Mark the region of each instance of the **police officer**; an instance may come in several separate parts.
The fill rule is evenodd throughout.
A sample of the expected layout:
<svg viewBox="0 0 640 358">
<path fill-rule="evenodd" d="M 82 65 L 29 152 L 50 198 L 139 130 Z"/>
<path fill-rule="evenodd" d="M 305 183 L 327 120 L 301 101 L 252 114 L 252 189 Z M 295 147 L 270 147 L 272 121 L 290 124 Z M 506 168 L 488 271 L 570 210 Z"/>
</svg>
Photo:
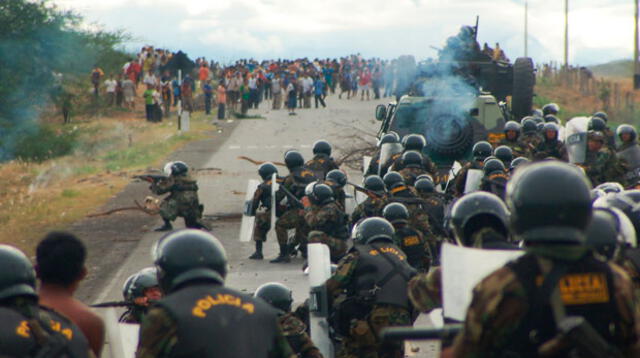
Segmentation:
<svg viewBox="0 0 640 358">
<path fill-rule="evenodd" d="M 305 164 L 307 168 L 313 171 L 317 179 L 321 180 L 325 179 L 327 173 L 332 170 L 339 168 L 331 156 L 332 151 L 332 147 L 330 143 L 324 140 L 319 140 L 314 143 L 312 150 L 314 157 Z"/>
<path fill-rule="evenodd" d="M 425 210 L 425 206 L 424 201 L 417 196 L 415 189 L 410 187 L 405 184 L 404 180 L 400 174 L 394 171 L 387 173 L 383 179 L 388 193 L 387 200 L 387 204 L 395 202 L 400 203 L 405 205 L 409 211 L 410 216 L 409 221 L 410 226 L 420 231 L 425 237 L 430 238 L 432 235 L 429 224 L 429 217 Z"/>
<path fill-rule="evenodd" d="M 186 229 L 173 232 L 161 238 L 153 250 L 154 263 L 157 268 L 159 283 L 166 296 L 150 308 L 142 322 L 136 358 L 186 357 L 292 357 L 292 351 L 280 328 L 277 311 L 264 302 L 224 286 L 228 265 L 226 254 L 222 244 L 212 235 L 206 232 Z"/>
<path fill-rule="evenodd" d="M 621 124 L 616 130 L 616 134 L 621 143 L 617 150 L 616 156 L 620 161 L 625 171 L 625 178 L 629 187 L 637 187 L 640 180 L 640 159 L 640 146 L 637 141 L 637 132 L 633 126 L 626 124 Z"/>
<path fill-rule="evenodd" d="M 424 177 L 420 177 L 415 183 L 414 185 L 419 197 L 424 201 L 424 211 L 428 214 L 431 232 L 435 235 L 438 242 L 443 241 L 447 234 L 444 228 L 444 216 L 445 206 L 447 203 L 447 199 L 445 195 L 436 191 L 435 189 L 435 185 L 432 179 Z M 437 254 L 437 250 L 434 254 Z"/>
<path fill-rule="evenodd" d="M 373 154 L 368 169 L 367 167 L 364 176 L 366 177 L 370 175 L 378 175 L 381 163 L 380 162 L 381 148 L 384 144 L 389 143 L 399 143 L 400 139 L 398 134 L 392 131 L 383 135 L 379 140 L 376 152 Z"/>
<path fill-rule="evenodd" d="M 588 123 L 588 131 L 596 131 L 600 132 L 604 134 L 606 147 L 612 151 L 615 151 L 615 139 L 614 134 L 609 128 L 606 121 L 603 118 L 592 116 Z"/>
<path fill-rule="evenodd" d="M 412 186 L 418 176 L 427 173 L 427 172 L 424 166 L 423 155 L 416 151 L 406 151 L 401 157 L 401 163 L 402 169 L 398 171 L 403 178 L 406 184 Z"/>
<path fill-rule="evenodd" d="M 547 103 L 549 104 L 545 104 L 542 108 L 543 116 L 549 115 L 550 114 L 556 116 L 557 116 L 560 110 L 560 107 L 555 103 Z"/>
<path fill-rule="evenodd" d="M 409 213 L 407 209 L 403 204 L 397 203 L 392 203 L 385 206 L 383 213 L 383 217 L 393 225 L 395 231 L 394 236 L 395 243 L 401 248 L 406 255 L 408 263 L 419 272 L 428 272 L 432 258 L 430 243 L 427 242 L 421 232 L 412 228 L 408 225 Z"/>
<path fill-rule="evenodd" d="M 520 123 L 513 121 L 508 121 L 504 127 L 504 132 L 505 136 L 499 143 L 500 146 L 507 146 L 512 149 L 512 155 L 516 157 L 524 156 L 526 154 L 526 150 L 522 146 L 518 139 L 520 137 L 521 127 Z"/>
<path fill-rule="evenodd" d="M 68 319 L 52 310 L 38 305 L 38 296 L 35 289 L 36 283 L 36 276 L 33 266 L 27 257 L 20 251 L 8 245 L 0 245 L 0 357 L 41 357 L 60 356 L 81 358 L 86 357 L 93 357 L 87 340 L 80 329 Z"/>
<path fill-rule="evenodd" d="M 197 182 L 189 174 L 189 169 L 186 163 L 179 161 L 175 161 L 168 166 L 169 176 L 165 179 L 153 182 L 150 188 L 155 195 L 169 194 L 160 205 L 160 214 L 165 224 L 155 230 L 158 231 L 168 231 L 173 229 L 172 222 L 178 217 L 183 217 L 185 222 L 185 227 L 192 228 L 209 230 L 207 226 L 202 222 L 202 216 L 204 207 L 199 203 Z"/>
<path fill-rule="evenodd" d="M 123 296 L 126 302 L 130 305 L 120 318 L 119 322 L 132 323 L 140 323 L 143 317 L 146 313 L 150 304 L 162 298 L 162 295 L 157 278 L 157 272 L 155 267 L 147 267 L 132 275 L 127 279 L 123 288 Z"/>
<path fill-rule="evenodd" d="M 254 297 L 262 299 L 276 309 L 278 313 L 280 325 L 287 340 L 292 349 L 297 356 L 301 358 L 322 358 L 322 355 L 307 333 L 307 327 L 301 318 L 297 317 L 291 310 L 293 299 L 291 289 L 284 285 L 276 282 L 262 284 L 254 293 Z"/>
<path fill-rule="evenodd" d="M 426 140 L 423 135 L 417 134 L 407 134 L 402 140 L 403 152 L 392 157 L 392 160 L 389 169 L 393 171 L 400 171 L 406 167 L 407 163 L 404 162 L 403 158 L 404 154 L 411 151 L 421 153 L 426 146 Z M 425 172 L 432 174 L 432 175 L 436 173 L 436 168 L 428 156 L 421 156 L 422 164 L 421 166 Z"/>
<path fill-rule="evenodd" d="M 270 261 L 272 263 L 283 263 L 290 262 L 290 254 L 295 252 L 295 246 L 299 244 L 299 248 L 303 255 L 306 255 L 306 241 L 308 233 L 308 228 L 304 220 L 303 207 L 299 204 L 305 193 L 305 187 L 316 180 L 315 173 L 305 166 L 303 156 L 297 151 L 291 150 L 286 152 L 284 160 L 290 174 L 284 178 L 283 183 L 277 194 L 276 200 L 279 204 L 286 196 L 286 205 L 281 216 L 276 220 L 276 233 L 280 250 L 278 257 Z M 289 229 L 295 229 L 295 242 L 289 243 L 288 232 Z M 286 194 L 285 190 L 289 192 L 291 194 Z"/>
<path fill-rule="evenodd" d="M 603 132 L 593 131 L 589 131 L 587 135 L 587 152 L 585 161 L 582 165 L 588 177 L 593 185 L 598 185 L 605 182 L 612 181 L 618 181 L 625 185 L 624 169 L 619 161 L 605 146 L 605 138 Z"/>
<path fill-rule="evenodd" d="M 369 217 L 378 216 L 382 216 L 382 211 L 385 205 L 387 193 L 383 179 L 376 175 L 370 175 L 365 178 L 363 183 L 364 187 L 367 191 L 367 198 L 355 208 L 351 215 L 350 224 L 351 228 L 354 226 L 360 221 Z"/>
<path fill-rule="evenodd" d="M 344 188 L 348 182 L 347 177 L 345 173 L 338 169 L 334 169 L 327 173 L 326 179 L 323 183 L 331 187 L 336 201 L 340 206 L 343 211 L 345 210 L 346 200 L 346 194 Z"/>
<path fill-rule="evenodd" d="M 534 157 L 537 148 L 544 139 L 539 135 L 538 130 L 538 126 L 536 122 L 533 118 L 529 117 L 525 117 L 522 121 L 521 137 L 518 140 L 521 146 L 525 152 L 524 156 L 528 157 L 530 160 Z"/>
<path fill-rule="evenodd" d="M 255 217 L 253 236 L 255 244 L 255 252 L 248 258 L 255 260 L 263 260 L 263 244 L 266 240 L 268 232 L 271 228 L 272 184 L 273 174 L 276 174 L 276 181 L 281 184 L 284 180 L 277 176 L 278 172 L 276 166 L 268 162 L 260 165 L 258 172 L 262 181 L 255 190 L 251 204 L 251 212 Z"/>
<path fill-rule="evenodd" d="M 528 158 L 524 157 L 520 157 L 513 159 L 509 167 L 509 171 L 512 175 L 516 168 L 522 165 L 526 165 L 526 164 L 531 162 Z"/>
<path fill-rule="evenodd" d="M 637 139 L 637 132 L 634 127 L 628 124 L 621 124 L 616 130 L 616 135 L 620 141 L 621 145 L 618 149 L 618 152 L 623 151 L 631 147 L 638 146 Z"/>
<path fill-rule="evenodd" d="M 389 222 L 381 218 L 368 218 L 357 226 L 354 246 L 340 262 L 336 272 L 326 283 L 329 298 L 333 299 L 346 290 L 347 298 L 340 306 L 336 300 L 334 309 L 340 311 L 343 321 L 333 328 L 345 336 L 338 357 L 400 357 L 402 353 L 402 346 L 398 344 L 382 344 L 378 338 L 381 330 L 389 326 L 412 324 L 410 303 L 407 294 L 407 283 L 416 272 L 407 262 L 407 257 L 393 241 L 394 229 Z"/>
<path fill-rule="evenodd" d="M 496 147 L 493 152 L 493 156 L 502 161 L 505 167 L 506 167 L 510 164 L 513 159 L 513 152 L 511 148 L 505 145 L 501 145 L 501 146 Z"/>
<path fill-rule="evenodd" d="M 553 158 L 564 161 L 568 161 L 568 156 L 567 151 L 563 142 L 559 140 L 559 127 L 554 123 L 550 122 L 544 124 L 542 132 L 544 139 L 535 150 L 534 159 L 539 160 Z"/>
<path fill-rule="evenodd" d="M 525 242 L 526 254 L 489 275 L 477 285 L 466 318 L 463 331 L 456 337 L 451 354 L 457 357 L 486 356 L 608 356 L 613 346 L 629 357 L 638 356 L 638 340 L 637 307 L 629 278 L 618 266 L 595 259 L 583 245 L 587 226 L 591 217 L 590 184 L 578 168 L 556 161 L 542 161 L 517 170 L 507 189 L 507 204 L 511 213 L 511 226 L 515 234 Z M 580 322 L 570 317 L 580 317 L 586 322 L 574 329 L 573 341 L 557 333 L 559 326 L 576 325 Z M 590 343 L 590 352 L 580 351 L 576 342 Z M 580 332 L 590 332 L 587 323 L 596 332 L 585 336 Z M 602 347 L 598 345 L 598 338 L 611 346 Z"/>
<path fill-rule="evenodd" d="M 456 175 L 454 185 L 454 195 L 459 197 L 463 195 L 465 190 L 467 178 L 467 174 L 469 170 L 474 169 L 478 170 L 483 168 L 484 160 L 488 157 L 492 155 L 493 149 L 490 143 L 486 141 L 480 141 L 475 143 L 472 149 L 473 160 L 466 163 L 463 166 Z"/>
<path fill-rule="evenodd" d="M 348 217 L 336 202 L 332 190 L 328 185 L 319 183 L 311 183 L 306 189 L 306 196 L 309 201 L 305 203 L 304 218 L 310 230 L 308 240 L 309 243 L 321 243 L 326 244 L 329 248 L 332 262 L 337 262 L 345 253 L 347 249 L 347 240 L 349 235 L 348 226 Z"/>
<path fill-rule="evenodd" d="M 487 159 L 483 167 L 483 175 L 480 186 L 480 190 L 492 193 L 503 199 L 504 199 L 504 195 L 509 178 L 505 170 L 505 167 L 502 161 L 496 158 L 492 159 L 487 158 Z"/>
<path fill-rule="evenodd" d="M 625 268 L 625 251 L 631 250 L 637 246 L 637 240 L 635 230 L 629 218 L 620 210 L 614 207 L 602 206 L 598 206 L 594 205 L 593 217 L 587 229 L 586 234 L 585 245 L 592 249 L 597 257 L 605 261 L 613 260 Z M 630 275 L 632 279 L 638 277 Z"/>
</svg>

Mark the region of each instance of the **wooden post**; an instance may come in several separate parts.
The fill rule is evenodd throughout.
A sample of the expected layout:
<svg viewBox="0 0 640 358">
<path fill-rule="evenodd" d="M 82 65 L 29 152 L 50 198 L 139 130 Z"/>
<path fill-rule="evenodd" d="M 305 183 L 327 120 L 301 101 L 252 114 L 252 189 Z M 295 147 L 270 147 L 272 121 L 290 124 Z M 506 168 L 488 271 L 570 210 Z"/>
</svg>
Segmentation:
<svg viewBox="0 0 640 358">
<path fill-rule="evenodd" d="M 568 26 L 569 16 L 569 0 L 565 0 L 565 19 L 564 40 L 564 67 L 567 68 L 568 66 L 568 50 L 569 48 L 568 41 L 569 24 Z"/>
</svg>

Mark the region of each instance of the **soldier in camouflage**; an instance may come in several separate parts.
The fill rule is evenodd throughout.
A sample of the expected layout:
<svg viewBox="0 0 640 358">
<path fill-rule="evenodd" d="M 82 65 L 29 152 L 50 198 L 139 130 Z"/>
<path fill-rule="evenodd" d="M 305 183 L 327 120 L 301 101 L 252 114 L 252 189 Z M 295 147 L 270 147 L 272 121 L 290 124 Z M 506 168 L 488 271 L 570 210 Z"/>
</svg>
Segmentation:
<svg viewBox="0 0 640 358">
<path fill-rule="evenodd" d="M 309 336 L 307 332 L 307 327 L 304 322 L 291 311 L 293 300 L 291 289 L 280 283 L 273 282 L 261 285 L 254 294 L 254 296 L 263 300 L 268 303 L 278 311 L 280 324 L 284 335 L 295 354 L 301 358 L 322 358 L 322 355 Z"/>
<path fill-rule="evenodd" d="M 522 125 L 520 138 L 518 140 L 519 145 L 525 152 L 524 156 L 530 159 L 534 158 L 537 149 L 543 141 L 543 139 L 540 135 L 538 131 L 538 126 L 536 121 L 531 117 L 525 117 L 522 121 Z"/>
<path fill-rule="evenodd" d="M 505 125 L 504 129 L 505 137 L 497 144 L 500 146 L 504 145 L 510 147 L 514 158 L 524 156 L 526 155 L 526 151 L 518 139 L 520 135 L 521 129 L 521 124 L 515 121 L 508 121 Z"/>
<path fill-rule="evenodd" d="M 394 229 L 389 222 L 381 218 L 368 218 L 358 225 L 356 236 L 356 244 L 340 262 L 336 272 L 326 283 L 329 298 L 334 302 L 334 310 L 340 313 L 340 322 L 336 322 L 334 327 L 343 337 L 343 343 L 337 356 L 343 358 L 403 358 L 403 347 L 396 343 L 382 343 L 379 339 L 379 334 L 383 328 L 391 326 L 404 326 L 412 324 L 411 308 L 407 294 L 407 283 L 416 271 L 406 263 L 406 255 L 393 242 Z M 346 291 L 347 299 L 341 302 L 334 299 Z"/>
<path fill-rule="evenodd" d="M 603 133 L 595 131 L 589 131 L 587 137 L 588 138 L 586 160 L 582 165 L 586 174 L 594 186 L 611 181 L 618 181 L 625 186 L 624 175 L 624 169 L 618 159 L 604 146 L 605 140 Z"/>
<path fill-rule="evenodd" d="M 160 289 L 157 278 L 157 270 L 153 267 L 149 267 L 139 271 L 127 279 L 123 288 L 123 294 L 125 302 L 132 304 L 121 317 L 119 321 L 127 323 L 133 323 L 140 324 L 149 307 L 152 303 L 162 298 L 162 292 Z"/>
<path fill-rule="evenodd" d="M 329 247 L 331 256 L 331 261 L 336 262 L 344 255 L 347 249 L 347 241 L 349 234 L 347 224 L 348 217 L 335 201 L 331 188 L 325 184 L 313 183 L 308 186 L 306 192 L 305 211 L 304 218 L 310 230 L 308 240 L 309 243 L 321 243 L 325 244 Z"/>
<path fill-rule="evenodd" d="M 563 142 L 559 140 L 559 128 L 554 122 L 549 122 L 544 125 L 543 130 L 544 141 L 536 148 L 534 158 L 536 160 L 540 160 L 552 158 L 567 162 L 568 160 L 568 154 L 565 146 Z"/>
<path fill-rule="evenodd" d="M 323 184 L 330 186 L 333 191 L 336 202 L 340 205 L 340 207 L 344 212 L 346 205 L 346 194 L 344 188 L 347 183 L 347 177 L 345 173 L 338 169 L 334 169 L 327 173 L 326 179 Z"/>
<path fill-rule="evenodd" d="M 160 214 L 165 224 L 155 230 L 158 231 L 168 231 L 173 229 L 172 222 L 178 217 L 183 217 L 185 222 L 185 226 L 189 228 L 204 229 L 208 230 L 207 226 L 202 222 L 203 206 L 199 203 L 197 183 L 195 179 L 191 178 L 188 172 L 188 166 L 183 162 L 177 161 L 170 164 L 170 174 L 167 178 L 153 182 L 150 188 L 155 195 L 169 194 L 160 205 Z"/>
<path fill-rule="evenodd" d="M 403 204 L 397 203 L 392 203 L 385 206 L 383 213 L 383 217 L 393 225 L 395 231 L 394 236 L 394 240 L 397 246 L 401 248 L 407 257 L 407 262 L 415 269 L 419 272 L 427 272 L 431 264 L 432 250 L 431 246 L 420 232 L 408 226 L 409 213 L 407 209 Z"/>
<path fill-rule="evenodd" d="M 318 180 L 322 180 L 326 178 L 327 173 L 331 171 L 339 168 L 331 156 L 332 148 L 329 142 L 322 140 L 318 140 L 320 141 L 315 142 L 312 149 L 314 157 L 305 164 L 306 167 L 314 172 L 315 175 Z"/>
<path fill-rule="evenodd" d="M 255 243 L 255 252 L 248 258 L 255 260 L 263 260 L 263 244 L 266 240 L 268 232 L 271 228 L 272 184 L 273 174 L 276 174 L 276 181 L 281 184 L 283 180 L 277 176 L 277 168 L 271 163 L 264 163 L 259 167 L 258 172 L 263 181 L 255 190 L 251 204 L 251 213 L 255 215 L 255 219 L 253 235 L 253 239 Z"/>
<path fill-rule="evenodd" d="M 410 164 L 412 164 L 414 168 L 419 168 L 423 171 L 419 174 L 426 173 L 432 175 L 436 174 L 437 170 L 436 166 L 433 163 L 428 156 L 421 156 L 421 162 L 419 165 L 414 154 L 408 162 L 405 161 L 405 154 L 409 152 L 416 152 L 421 154 L 426 145 L 426 139 L 421 134 L 409 134 L 404 137 L 402 141 L 403 147 L 403 151 L 392 158 L 392 163 L 388 170 L 400 172 Z"/>
<path fill-rule="evenodd" d="M 382 216 L 382 211 L 386 201 L 386 191 L 383 179 L 376 175 L 370 175 L 365 178 L 364 183 L 364 187 L 367 191 L 367 198 L 355 208 L 351 216 L 350 224 L 352 228 L 354 226 L 360 221 L 369 217 L 378 216 Z"/>
<path fill-rule="evenodd" d="M 377 149 L 372 155 L 368 168 L 364 168 L 364 176 L 367 177 L 371 175 L 378 175 L 380 168 L 381 164 L 380 162 L 381 148 L 384 144 L 389 143 L 399 143 L 399 137 L 397 133 L 393 132 L 388 132 L 381 137 L 378 143 Z"/>
<path fill-rule="evenodd" d="M 625 171 L 625 179 L 629 187 L 637 189 L 640 182 L 640 146 L 637 141 L 637 132 L 634 127 L 628 124 L 622 124 L 616 129 L 616 133 L 621 143 L 620 147 L 617 150 L 616 156 L 620 161 Z"/>
<path fill-rule="evenodd" d="M 490 143 L 485 141 L 480 141 L 475 143 L 472 149 L 473 160 L 466 163 L 463 166 L 458 172 L 454 179 L 453 192 L 456 197 L 464 195 L 466 184 L 468 171 L 472 169 L 478 170 L 482 169 L 486 158 L 492 155 L 493 149 Z"/>
<path fill-rule="evenodd" d="M 508 187 L 507 201 L 512 217 L 513 232 L 525 242 L 526 254 L 489 275 L 475 287 L 462 332 L 457 336 L 449 354 L 456 357 L 503 356 L 543 356 L 556 357 L 579 356 L 616 356 L 610 352 L 616 350 L 626 357 L 637 357 L 640 353 L 640 310 L 629 278 L 620 267 L 595 259 L 583 245 L 586 229 L 591 217 L 590 185 L 582 173 L 570 165 L 554 161 L 545 161 L 529 165 L 516 172 Z M 570 341 L 566 335 L 558 334 L 558 327 L 567 322 L 566 317 L 581 317 L 583 321 Z M 590 345 L 590 351 L 585 353 L 576 341 Z M 603 340 L 609 347 L 598 347 L 597 340 Z M 588 336 L 581 332 L 594 332 Z"/>
<path fill-rule="evenodd" d="M 420 231 L 427 238 L 434 236 L 430 230 L 429 217 L 425 209 L 425 202 L 417 196 L 414 188 L 406 185 L 401 175 L 396 172 L 388 172 L 383 179 L 388 193 L 386 204 L 393 203 L 402 203 L 409 211 L 409 225 L 413 228 Z"/>
<path fill-rule="evenodd" d="M 401 156 L 402 169 L 398 171 L 404 180 L 407 185 L 413 186 L 415 182 L 417 177 L 423 174 L 427 174 L 428 172 L 424 166 L 424 160 L 423 156 L 420 152 L 414 151 L 407 151 Z"/>
</svg>

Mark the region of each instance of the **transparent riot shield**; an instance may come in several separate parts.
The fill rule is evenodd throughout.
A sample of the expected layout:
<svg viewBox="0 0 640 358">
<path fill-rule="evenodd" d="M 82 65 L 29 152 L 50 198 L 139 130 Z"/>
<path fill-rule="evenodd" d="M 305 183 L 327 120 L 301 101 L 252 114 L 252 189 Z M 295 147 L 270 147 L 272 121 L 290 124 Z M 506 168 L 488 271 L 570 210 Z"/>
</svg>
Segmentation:
<svg viewBox="0 0 640 358">
<path fill-rule="evenodd" d="M 260 183 L 258 180 L 252 179 L 248 182 L 244 205 L 239 238 L 241 242 L 248 242 L 252 240 L 253 235 L 255 219 L 255 215 L 252 215 L 251 210 L 251 203 L 255 192 Z"/>
<path fill-rule="evenodd" d="M 464 194 L 470 193 L 479 190 L 482 179 L 484 175 L 483 171 L 479 169 L 469 169 L 467 171 L 464 192 Z"/>
<path fill-rule="evenodd" d="M 334 358 L 334 348 L 329 333 L 329 325 L 327 320 L 329 313 L 327 291 L 325 283 L 327 279 L 331 277 L 331 265 L 329 248 L 325 244 L 317 243 L 307 245 L 308 255 L 309 282 L 310 290 L 309 308 L 310 312 L 309 324 L 310 328 L 311 338 L 325 358 Z"/>
<path fill-rule="evenodd" d="M 380 150 L 380 155 L 379 170 L 378 174 L 382 176 L 383 175 L 382 170 L 387 167 L 391 165 L 390 161 L 393 156 L 397 154 L 402 153 L 403 149 L 402 144 L 398 143 L 383 143 Z"/>
<path fill-rule="evenodd" d="M 584 163 L 586 159 L 587 147 L 587 135 L 589 118 L 585 117 L 575 117 L 567 122 L 564 132 L 566 149 L 568 153 L 570 163 L 577 164 Z"/>
</svg>

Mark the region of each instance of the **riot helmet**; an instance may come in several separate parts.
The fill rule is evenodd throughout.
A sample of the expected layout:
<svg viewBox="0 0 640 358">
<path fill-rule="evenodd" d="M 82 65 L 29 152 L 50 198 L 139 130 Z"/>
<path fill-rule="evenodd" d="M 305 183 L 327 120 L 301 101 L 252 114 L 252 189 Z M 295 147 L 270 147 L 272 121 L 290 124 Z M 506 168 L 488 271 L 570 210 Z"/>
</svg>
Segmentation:
<svg viewBox="0 0 640 358">
<path fill-rule="evenodd" d="M 283 312 L 290 312 L 293 301 L 292 290 L 283 284 L 275 282 L 270 282 L 262 285 L 255 290 L 254 296 L 263 300 L 268 303 L 273 307 Z"/>
<path fill-rule="evenodd" d="M 171 162 L 167 162 L 163 168 L 163 173 L 167 176 L 171 176 L 172 172 L 171 167 L 172 166 L 174 162 L 170 161 Z"/>
<path fill-rule="evenodd" d="M 393 238 L 395 230 L 391 223 L 385 219 L 378 217 L 371 217 L 364 220 L 357 225 L 355 236 L 355 241 L 359 244 L 369 244 L 375 241 L 386 241 L 392 243 L 394 242 Z"/>
<path fill-rule="evenodd" d="M 589 130 L 587 134 L 587 136 L 588 140 L 593 141 L 597 141 L 603 143 L 605 142 L 605 137 L 603 133 L 599 131 Z"/>
<path fill-rule="evenodd" d="M 403 146 L 405 151 L 421 151 L 426 145 L 426 140 L 424 136 L 419 134 L 410 134 L 405 136 L 402 141 Z"/>
<path fill-rule="evenodd" d="M 127 295 L 125 295 L 125 300 L 133 301 L 137 298 L 144 297 L 145 295 L 145 291 L 155 287 L 159 287 L 159 284 L 157 276 L 157 269 L 154 267 L 147 267 L 130 277 L 131 281 L 126 280 L 124 289 L 127 289 Z M 127 288 L 127 283 L 129 284 Z"/>
<path fill-rule="evenodd" d="M 412 150 L 411 151 L 407 151 L 402 155 L 401 160 L 405 168 L 422 168 L 423 164 L 423 158 L 422 156 L 419 152 Z"/>
<path fill-rule="evenodd" d="M 345 173 L 338 169 L 334 169 L 334 170 L 329 171 L 326 176 L 326 179 L 335 183 L 340 187 L 344 187 L 347 183 L 347 177 Z"/>
<path fill-rule="evenodd" d="M 516 140 L 519 137 L 521 129 L 521 124 L 515 121 L 509 121 L 505 123 L 504 130 L 505 136 L 508 140 L 512 141 Z M 513 138 L 509 138 L 509 132 L 513 132 L 514 133 L 514 137 Z"/>
<path fill-rule="evenodd" d="M 312 187 L 311 191 L 307 195 L 312 204 L 317 205 L 324 205 L 334 201 L 334 195 L 333 191 L 330 186 L 320 183 L 314 183 L 310 184 Z"/>
<path fill-rule="evenodd" d="M 522 133 L 534 133 L 538 131 L 538 126 L 536 121 L 531 118 L 525 117 L 522 122 Z"/>
<path fill-rule="evenodd" d="M 387 190 L 391 190 L 399 186 L 404 186 L 405 184 L 404 180 L 401 174 L 397 172 L 393 171 L 386 173 L 383 179 Z"/>
<path fill-rule="evenodd" d="M 500 160 L 496 158 L 494 159 L 490 159 L 486 161 L 485 162 L 483 168 L 483 172 L 485 176 L 487 176 L 495 172 L 499 172 L 503 173 L 505 172 L 505 168 L 504 163 Z"/>
<path fill-rule="evenodd" d="M 510 164 L 510 171 L 516 170 L 515 169 L 519 166 L 531 162 L 528 158 L 524 157 L 517 157 L 512 160 Z"/>
<path fill-rule="evenodd" d="M 616 182 L 607 182 L 600 184 L 594 188 L 597 189 L 601 190 L 606 194 L 615 194 L 623 192 L 625 190 L 623 186 L 620 183 Z"/>
<path fill-rule="evenodd" d="M 593 207 L 612 207 L 621 210 L 630 220 L 634 227 L 636 233 L 640 233 L 640 210 L 636 209 L 640 206 L 640 190 L 635 189 L 633 190 L 627 190 L 618 194 L 611 194 L 596 200 Z"/>
<path fill-rule="evenodd" d="M 313 148 L 312 150 L 314 155 L 320 154 L 324 154 L 328 156 L 330 156 L 332 151 L 332 147 L 331 147 L 330 143 L 324 140 L 318 140 L 313 144 Z"/>
<path fill-rule="evenodd" d="M 372 191 L 376 193 L 381 194 L 385 192 L 385 184 L 383 180 L 383 179 L 376 175 L 372 175 L 366 177 L 363 184 L 365 189 Z"/>
<path fill-rule="evenodd" d="M 386 143 L 398 143 L 399 141 L 399 137 L 397 133 L 395 132 L 391 132 L 384 134 L 380 139 L 378 145 L 379 146 Z"/>
<path fill-rule="evenodd" d="M 493 155 L 492 154 L 493 149 L 490 143 L 486 141 L 480 141 L 476 143 L 475 143 L 472 149 L 472 155 L 475 161 L 482 161 L 489 156 Z"/>
<path fill-rule="evenodd" d="M 558 140 L 559 140 L 559 130 L 558 126 L 554 123 L 553 122 L 549 122 L 544 124 L 543 131 L 545 141 Z M 550 134 L 548 133 L 554 133 L 554 134 L 553 138 L 549 138 Z"/>
<path fill-rule="evenodd" d="M 544 116 L 544 114 L 542 110 L 536 108 L 531 111 L 531 115 L 532 117 L 536 117 L 543 118 Z"/>
<path fill-rule="evenodd" d="M 429 179 L 425 178 L 421 178 L 423 179 L 418 179 L 414 184 L 415 189 L 419 192 L 418 193 L 424 194 L 431 193 L 435 192 L 435 185 L 433 181 Z"/>
<path fill-rule="evenodd" d="M 158 279 L 160 286 L 165 293 L 170 293 L 178 289 L 181 285 L 193 281 L 211 281 L 218 284 L 223 284 L 228 270 L 228 263 L 224 247 L 217 238 L 208 232 L 192 229 L 185 229 L 172 232 L 162 237 L 155 246 L 153 251 L 154 263 L 158 271 Z"/>
<path fill-rule="evenodd" d="M 501 160 L 506 166 L 508 162 L 510 164 L 513 159 L 513 152 L 511 148 L 505 145 L 501 145 L 503 146 L 498 146 L 494 151 L 494 155 L 497 159 Z"/>
<path fill-rule="evenodd" d="M 603 132 L 607 129 L 606 124 L 606 122 L 602 119 L 598 117 L 593 117 L 589 120 L 588 125 L 588 130 L 591 131 L 598 131 Z"/>
<path fill-rule="evenodd" d="M 508 226 L 509 220 L 509 212 L 505 204 L 499 197 L 494 194 L 482 191 L 476 191 L 465 195 L 453 204 L 451 211 L 449 225 L 458 244 L 462 246 L 472 246 L 473 244 L 471 237 L 475 232 L 484 227 L 491 227 L 503 234 L 506 238 L 509 234 Z"/>
<path fill-rule="evenodd" d="M 555 103 L 550 103 L 545 105 L 544 105 L 542 109 L 543 113 L 545 116 L 549 114 L 557 115 L 559 113 L 560 109 L 560 107 Z"/>
<path fill-rule="evenodd" d="M 427 179 L 433 182 L 435 182 L 434 181 L 433 177 L 429 174 L 428 173 L 425 173 L 421 174 L 416 177 L 416 181 L 422 179 Z"/>
<path fill-rule="evenodd" d="M 607 113 L 606 113 L 602 111 L 598 111 L 592 115 L 592 117 L 596 117 L 600 118 L 606 122 L 608 122 L 608 117 Z"/>
<path fill-rule="evenodd" d="M 176 161 L 172 163 L 171 168 L 171 175 L 175 176 L 186 175 L 189 169 L 187 164 L 181 161 Z"/>
<path fill-rule="evenodd" d="M 304 159 L 300 152 L 299 152 L 295 150 L 290 150 L 286 152 L 284 159 L 286 165 L 289 170 L 296 169 L 294 168 L 302 167 L 304 164 Z"/>
<path fill-rule="evenodd" d="M 634 127 L 628 124 L 621 124 L 616 130 L 616 134 L 620 140 L 624 143 L 634 142 L 636 140 L 637 136 L 637 132 Z M 628 140 L 624 140 L 622 136 L 626 134 L 629 138 Z"/>
<path fill-rule="evenodd" d="M 585 245 L 597 252 L 608 260 L 613 258 L 618 245 L 617 238 L 617 234 L 613 217 L 611 213 L 601 208 L 595 208 L 592 217 L 586 232 Z"/>
<path fill-rule="evenodd" d="M 0 300 L 18 296 L 28 296 L 38 298 L 35 290 L 36 282 L 36 275 L 32 264 L 28 258 L 19 250 L 9 245 L 0 244 L 0 276 Z"/>
<path fill-rule="evenodd" d="M 408 210 L 404 204 L 398 203 L 390 203 L 384 207 L 383 212 L 383 217 L 392 224 L 407 224 L 409 219 L 409 214 Z"/>
<path fill-rule="evenodd" d="M 273 174 L 274 174 L 278 175 L 278 171 L 277 167 L 273 164 L 269 162 L 268 162 L 261 164 L 259 168 L 258 167 L 258 172 L 260 176 L 263 180 L 268 180 L 272 179 Z"/>
<path fill-rule="evenodd" d="M 552 114 L 547 114 L 549 115 L 544 116 L 544 122 L 547 123 L 554 123 L 558 125 L 560 125 L 560 121 L 556 116 Z"/>
</svg>

